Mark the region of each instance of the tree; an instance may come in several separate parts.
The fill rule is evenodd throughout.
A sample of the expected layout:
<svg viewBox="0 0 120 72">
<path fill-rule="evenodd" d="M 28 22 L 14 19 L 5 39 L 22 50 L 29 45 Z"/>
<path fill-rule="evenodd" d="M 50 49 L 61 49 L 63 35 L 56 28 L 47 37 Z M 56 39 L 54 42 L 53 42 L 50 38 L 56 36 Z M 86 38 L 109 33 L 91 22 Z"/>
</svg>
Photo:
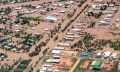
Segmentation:
<svg viewBox="0 0 120 72">
<path fill-rule="evenodd" d="M 16 24 L 20 23 L 20 21 L 21 20 L 17 19 L 13 22 Z"/>
<path fill-rule="evenodd" d="M 95 26 L 95 22 L 91 22 L 89 26 L 87 27 L 90 28 L 91 28 Z"/>
<path fill-rule="evenodd" d="M 107 6 L 105 5 L 101 7 L 100 10 L 106 10 L 107 8 Z"/>
<path fill-rule="evenodd" d="M 29 20 L 25 19 L 23 19 L 21 24 L 29 24 L 31 22 Z"/>
<path fill-rule="evenodd" d="M 82 4 L 87 0 L 80 0 L 80 3 Z"/>
<path fill-rule="evenodd" d="M 6 7 L 8 8 L 5 8 L 5 14 L 9 14 L 12 10 L 10 7 Z"/>
<path fill-rule="evenodd" d="M 98 12 L 100 13 L 95 13 L 95 18 L 99 18 L 102 14 L 102 12 Z"/>
</svg>

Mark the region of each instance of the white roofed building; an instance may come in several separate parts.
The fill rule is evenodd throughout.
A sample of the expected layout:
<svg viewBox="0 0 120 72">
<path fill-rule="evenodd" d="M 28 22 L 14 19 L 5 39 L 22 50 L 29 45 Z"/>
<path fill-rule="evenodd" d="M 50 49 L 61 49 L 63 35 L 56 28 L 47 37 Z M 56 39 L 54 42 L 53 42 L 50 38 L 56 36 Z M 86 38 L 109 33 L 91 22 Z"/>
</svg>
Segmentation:
<svg viewBox="0 0 120 72">
<path fill-rule="evenodd" d="M 112 53 L 111 57 L 112 55 L 112 58 L 117 58 L 117 53 Z"/>
<path fill-rule="evenodd" d="M 55 17 L 51 16 L 47 16 L 45 19 L 47 20 L 56 22 L 58 19 Z"/>
<path fill-rule="evenodd" d="M 70 44 L 68 43 L 57 43 L 58 46 L 66 47 L 70 47 Z"/>
<path fill-rule="evenodd" d="M 99 52 L 98 51 L 97 56 L 101 56 L 101 54 L 103 53 Z"/>
<path fill-rule="evenodd" d="M 64 50 L 64 47 L 55 47 L 54 50 Z"/>
<path fill-rule="evenodd" d="M 110 51 L 106 51 L 105 53 L 104 51 L 104 56 L 105 58 L 110 56 L 111 52 Z"/>
<path fill-rule="evenodd" d="M 58 54 L 58 56 L 61 52 L 61 50 L 52 50 L 53 55 L 54 54 Z"/>
<path fill-rule="evenodd" d="M 45 61 L 48 63 L 59 63 L 60 61 L 60 59 L 49 59 Z"/>
</svg>

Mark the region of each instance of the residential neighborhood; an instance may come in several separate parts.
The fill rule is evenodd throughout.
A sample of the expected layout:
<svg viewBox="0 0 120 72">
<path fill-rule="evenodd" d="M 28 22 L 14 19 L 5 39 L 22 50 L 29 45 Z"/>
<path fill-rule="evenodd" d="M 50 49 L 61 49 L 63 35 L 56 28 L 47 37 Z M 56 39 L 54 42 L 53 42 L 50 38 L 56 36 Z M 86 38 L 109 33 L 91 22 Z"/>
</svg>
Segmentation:
<svg viewBox="0 0 120 72">
<path fill-rule="evenodd" d="M 120 1 L 118 0 L 0 0 L 0 72 L 120 72 Z"/>
</svg>

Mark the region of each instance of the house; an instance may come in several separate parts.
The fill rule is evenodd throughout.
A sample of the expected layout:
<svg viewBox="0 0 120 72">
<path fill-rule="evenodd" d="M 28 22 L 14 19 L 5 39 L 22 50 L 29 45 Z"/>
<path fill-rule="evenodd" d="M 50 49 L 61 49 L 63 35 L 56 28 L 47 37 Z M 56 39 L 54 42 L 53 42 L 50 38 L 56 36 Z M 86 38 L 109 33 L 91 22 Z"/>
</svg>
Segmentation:
<svg viewBox="0 0 120 72">
<path fill-rule="evenodd" d="M 110 51 L 106 51 L 105 53 L 104 51 L 104 57 L 106 58 L 110 56 L 111 52 Z"/>
<path fill-rule="evenodd" d="M 60 59 L 47 59 L 46 62 L 46 63 L 50 64 L 49 63 L 51 64 L 52 63 L 59 63 L 60 61 Z"/>
<path fill-rule="evenodd" d="M 77 28 L 73 28 L 72 31 L 79 31 L 81 30 Z"/>
<path fill-rule="evenodd" d="M 47 62 L 46 60 L 46 64 L 45 62 L 44 67 L 52 67 L 53 66 L 52 62 Z"/>
<path fill-rule="evenodd" d="M 116 19 L 116 22 L 119 22 L 120 20 L 120 19 Z"/>
<path fill-rule="evenodd" d="M 75 34 L 71 32 L 67 32 L 67 35 L 73 35 Z"/>
<path fill-rule="evenodd" d="M 52 54 L 57 54 L 58 56 L 61 52 L 61 50 L 52 50 Z"/>
<path fill-rule="evenodd" d="M 16 7 L 15 10 L 21 10 L 23 8 L 21 7 Z"/>
<path fill-rule="evenodd" d="M 59 20 L 55 17 L 51 16 L 47 16 L 45 19 L 49 21 L 57 22 L 55 21 Z"/>
<path fill-rule="evenodd" d="M 63 39 L 73 41 L 74 39 L 75 38 L 63 37 Z"/>
<path fill-rule="evenodd" d="M 42 13 L 46 13 L 47 11 L 43 9 L 38 10 Z"/>
<path fill-rule="evenodd" d="M 113 59 L 114 57 L 116 60 L 117 57 L 117 53 L 112 53 L 111 57 L 112 56 Z"/>
<path fill-rule="evenodd" d="M 60 14 L 58 13 L 54 12 L 56 13 L 52 13 L 52 15 L 58 16 Z"/>
<path fill-rule="evenodd" d="M 79 55 L 84 56 L 88 56 L 90 54 L 87 52 L 83 52 Z"/>
<path fill-rule="evenodd" d="M 61 56 L 59 55 L 54 55 L 54 57 L 53 55 L 54 59 L 60 59 Z"/>
<path fill-rule="evenodd" d="M 104 14 L 112 14 L 114 12 L 107 10 L 102 12 Z"/>
<path fill-rule="evenodd" d="M 103 20 L 99 22 L 101 23 L 99 24 L 104 25 L 108 25 L 108 22 Z"/>
<path fill-rule="evenodd" d="M 66 35 L 63 37 L 74 38 L 74 36 L 72 35 Z"/>
<path fill-rule="evenodd" d="M 44 67 L 40 70 L 42 71 L 46 71 L 47 69 L 47 67 Z"/>
<path fill-rule="evenodd" d="M 34 4 L 36 5 L 31 5 L 37 8 L 35 9 L 38 9 L 42 7 L 43 6 L 38 5 Z"/>
<path fill-rule="evenodd" d="M 80 33 L 81 29 L 77 28 L 73 28 L 72 31 L 72 32 L 76 33 Z"/>
<path fill-rule="evenodd" d="M 107 14 L 107 18 L 112 18 L 113 16 L 113 14 Z"/>
<path fill-rule="evenodd" d="M 65 10 L 61 10 L 60 13 L 65 13 L 66 11 Z"/>
<path fill-rule="evenodd" d="M 52 72 L 54 71 L 50 68 L 49 68 L 45 71 L 48 72 Z"/>
<path fill-rule="evenodd" d="M 52 71 L 55 72 L 60 72 L 62 71 L 55 69 L 57 70 Z"/>
<path fill-rule="evenodd" d="M 107 21 L 111 19 L 112 18 L 106 18 L 108 17 L 104 18 L 104 20 L 108 20 Z"/>
<path fill-rule="evenodd" d="M 68 43 L 57 43 L 58 46 L 66 47 L 70 47 L 70 44 Z"/>
<path fill-rule="evenodd" d="M 109 7 L 114 7 L 116 5 L 112 4 L 109 4 Z"/>
<path fill-rule="evenodd" d="M 55 47 L 54 50 L 64 50 L 64 47 Z"/>
<path fill-rule="evenodd" d="M 104 0 L 95 0 L 95 2 L 102 2 Z"/>
<path fill-rule="evenodd" d="M 98 52 L 97 55 L 98 56 L 100 57 L 102 53 L 100 52 Z"/>
<path fill-rule="evenodd" d="M 65 35 L 63 38 L 63 39 L 68 40 L 72 40 L 73 42 L 74 36 L 70 35 Z"/>
<path fill-rule="evenodd" d="M 41 70 L 40 70 L 40 72 L 46 72 Z"/>
<path fill-rule="evenodd" d="M 120 28 L 120 24 L 116 24 L 115 28 L 116 26 L 116 28 Z"/>
<path fill-rule="evenodd" d="M 37 10 L 32 10 L 28 13 L 32 13 L 37 12 Z"/>
</svg>

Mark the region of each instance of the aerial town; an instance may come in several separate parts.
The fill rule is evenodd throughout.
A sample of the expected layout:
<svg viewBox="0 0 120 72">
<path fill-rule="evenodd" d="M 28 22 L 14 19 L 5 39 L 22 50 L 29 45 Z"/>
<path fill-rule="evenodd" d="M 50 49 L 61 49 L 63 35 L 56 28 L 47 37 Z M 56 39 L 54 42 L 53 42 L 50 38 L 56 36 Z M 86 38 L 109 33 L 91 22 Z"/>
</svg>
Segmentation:
<svg viewBox="0 0 120 72">
<path fill-rule="evenodd" d="M 120 72 L 120 0 L 0 0 L 0 72 Z"/>
</svg>

